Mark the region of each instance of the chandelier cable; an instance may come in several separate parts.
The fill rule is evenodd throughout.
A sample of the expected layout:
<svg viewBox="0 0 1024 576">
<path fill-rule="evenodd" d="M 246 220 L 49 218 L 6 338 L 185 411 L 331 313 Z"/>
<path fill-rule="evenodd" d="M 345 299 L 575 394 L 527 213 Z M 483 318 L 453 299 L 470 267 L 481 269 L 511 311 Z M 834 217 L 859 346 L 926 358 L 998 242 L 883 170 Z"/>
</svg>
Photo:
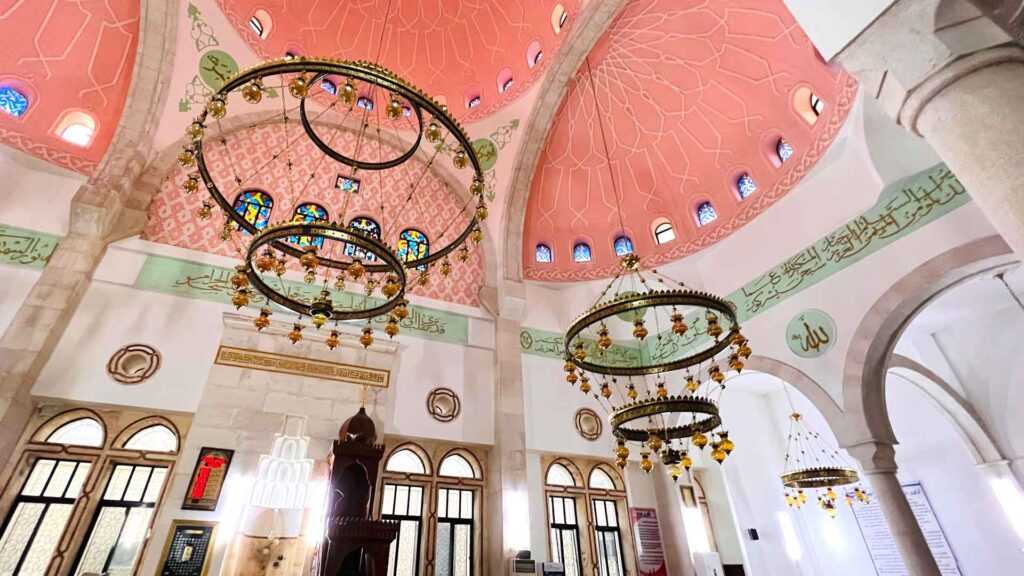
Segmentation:
<svg viewBox="0 0 1024 576">
<path fill-rule="evenodd" d="M 588 56 L 585 60 L 587 67 L 588 75 L 588 81 L 594 100 L 595 109 L 597 117 L 597 122 L 601 136 L 602 143 L 610 178 L 610 180 L 616 204 L 616 211 L 622 235 L 626 235 L 621 205 L 620 191 L 616 184 L 614 172 L 611 161 L 609 148 L 602 118 L 602 113 L 594 84 L 593 73 Z"/>
<path fill-rule="evenodd" d="M 1024 303 L 1016 294 L 1005 279 L 1005 271 L 1002 271 L 994 275 L 996 276 L 994 277 L 1001 281 L 1007 291 L 1021 309 L 1024 312 Z"/>
</svg>

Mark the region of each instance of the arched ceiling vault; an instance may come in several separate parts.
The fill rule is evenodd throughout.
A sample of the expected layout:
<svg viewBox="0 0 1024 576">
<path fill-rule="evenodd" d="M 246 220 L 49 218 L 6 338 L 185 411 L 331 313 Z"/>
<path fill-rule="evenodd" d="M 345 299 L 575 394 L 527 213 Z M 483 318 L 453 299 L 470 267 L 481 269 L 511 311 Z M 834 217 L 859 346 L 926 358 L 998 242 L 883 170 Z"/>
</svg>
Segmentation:
<svg viewBox="0 0 1024 576">
<path fill-rule="evenodd" d="M 723 239 L 786 194 L 816 164 L 840 129 L 857 91 L 854 79 L 824 63 L 780 0 L 762 1 L 639 0 L 629 3 L 594 46 L 568 85 L 565 98 L 560 102 L 532 178 L 525 213 L 509 212 L 509 218 L 522 218 L 525 223 L 520 255 L 523 278 L 552 281 L 578 281 L 614 275 L 618 263 L 611 244 L 621 231 L 617 208 L 620 204 L 625 231 L 649 266 L 676 260 Z M 658 245 L 652 225 L 661 218 L 673 224 L 676 240 Z M 697 206 L 710 201 L 718 215 L 714 222 L 701 227 L 696 219 Z M 552 263 L 537 263 L 532 255 L 537 244 L 549 245 L 555 255 Z M 580 243 L 591 246 L 591 262 L 573 262 L 573 245 Z M 758 188 L 742 199 L 738 179 L 748 173 Z M 792 155 L 781 159 L 776 145 L 783 138 L 792 148 Z M 611 158 L 611 172 L 605 160 L 603 130 Z M 824 104 L 815 112 L 812 99 Z M 622 197 L 613 193 L 612 178 Z M 509 198 L 511 209 L 520 199 Z M 522 193 L 513 183 L 512 195 Z"/>
</svg>

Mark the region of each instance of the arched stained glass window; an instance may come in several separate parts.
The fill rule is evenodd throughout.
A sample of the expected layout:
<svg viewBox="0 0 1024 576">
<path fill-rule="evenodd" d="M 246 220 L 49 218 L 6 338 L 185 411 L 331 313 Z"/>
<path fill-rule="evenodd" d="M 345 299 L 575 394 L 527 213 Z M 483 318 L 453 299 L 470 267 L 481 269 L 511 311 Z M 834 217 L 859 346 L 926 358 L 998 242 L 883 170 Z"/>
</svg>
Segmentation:
<svg viewBox="0 0 1024 576">
<path fill-rule="evenodd" d="M 362 231 L 376 239 L 381 239 L 381 228 L 377 222 L 367 217 L 358 217 L 349 222 L 349 227 Z M 368 261 L 373 261 L 376 257 L 362 249 L 350 244 L 346 244 L 345 249 L 346 256 L 362 258 Z"/>
<path fill-rule="evenodd" d="M 476 474 L 473 467 L 464 456 L 457 454 L 451 454 L 442 461 L 438 471 L 439 475 L 444 476 L 468 478 L 475 478 Z"/>
<path fill-rule="evenodd" d="M 538 244 L 535 249 L 535 261 L 539 263 L 548 263 L 552 262 L 553 256 L 552 251 L 550 247 L 544 244 Z"/>
<path fill-rule="evenodd" d="M 405 448 L 392 454 L 386 463 L 385 470 L 393 472 L 424 474 L 426 473 L 426 468 L 424 462 L 416 453 L 409 449 Z"/>
<path fill-rule="evenodd" d="M 299 205 L 296 209 L 292 222 L 297 222 L 301 223 L 310 222 L 324 222 L 328 221 L 328 214 L 326 209 L 319 205 L 314 203 L 307 203 Z M 297 236 L 290 236 L 289 242 L 302 246 L 314 246 L 319 249 L 323 246 L 323 237 Z"/>
<path fill-rule="evenodd" d="M 747 198 L 757 190 L 757 184 L 749 174 L 743 173 L 737 180 L 737 186 L 741 200 Z"/>
<path fill-rule="evenodd" d="M 77 419 L 62 425 L 51 433 L 46 439 L 47 443 L 63 444 L 68 445 L 98 447 L 102 446 L 104 434 L 102 426 L 94 419 L 85 417 Z"/>
<path fill-rule="evenodd" d="M 607 490 L 615 490 L 615 485 L 608 473 L 600 468 L 594 468 L 590 474 L 589 483 L 591 488 Z"/>
<path fill-rule="evenodd" d="M 590 262 L 592 259 L 591 249 L 589 245 L 585 243 L 577 243 L 573 249 L 573 258 L 574 262 Z"/>
<path fill-rule="evenodd" d="M 501 89 L 500 92 L 503 92 L 509 90 L 514 84 L 514 78 L 510 77 L 501 85 Z"/>
<path fill-rule="evenodd" d="M 253 225 L 259 230 L 263 229 L 267 226 L 273 205 L 273 200 L 271 196 L 264 192 L 256 190 L 251 190 L 243 192 L 237 196 L 234 202 L 234 210 L 248 222 Z"/>
<path fill-rule="evenodd" d="M 429 255 L 429 240 L 425 234 L 415 229 L 407 229 L 401 232 L 397 248 L 397 255 L 403 262 L 407 262 L 424 258 Z M 424 270 L 426 266 L 421 266 L 417 269 Z"/>
<path fill-rule="evenodd" d="M 700 226 L 704 226 L 714 221 L 717 217 L 717 212 L 709 200 L 699 205 L 696 212 L 698 222 Z"/>
<path fill-rule="evenodd" d="M 620 236 L 615 239 L 613 246 L 616 256 L 621 256 L 634 252 L 633 241 L 627 236 Z"/>
<path fill-rule="evenodd" d="M 368 97 L 362 96 L 357 99 L 357 107 L 370 111 L 374 110 L 374 101 Z"/>
<path fill-rule="evenodd" d="M 336 84 L 332 81 L 326 78 L 321 80 L 321 89 L 326 93 L 332 95 L 337 95 L 337 88 Z"/>
<path fill-rule="evenodd" d="M 125 443 L 124 448 L 128 449 L 137 450 L 163 452 L 176 452 L 178 448 L 178 442 L 176 434 L 165 425 L 157 424 L 142 429 L 137 432 Z"/>
<path fill-rule="evenodd" d="M 472 98 L 467 102 L 467 108 L 470 109 L 474 108 L 478 106 L 482 103 L 482 99 L 480 96 L 476 96 Z"/>
<path fill-rule="evenodd" d="M 2 86 L 0 89 L 0 110 L 14 117 L 19 117 L 23 115 L 27 109 L 29 104 L 27 97 L 15 88 L 8 86 Z"/>
<path fill-rule="evenodd" d="M 784 139 L 780 138 L 777 143 L 776 150 L 779 160 L 783 163 L 787 162 L 794 153 L 793 147 Z"/>
<path fill-rule="evenodd" d="M 564 465 L 557 463 L 553 463 L 549 468 L 546 477 L 546 484 L 560 486 L 575 486 L 576 483 L 572 474 Z"/>
</svg>

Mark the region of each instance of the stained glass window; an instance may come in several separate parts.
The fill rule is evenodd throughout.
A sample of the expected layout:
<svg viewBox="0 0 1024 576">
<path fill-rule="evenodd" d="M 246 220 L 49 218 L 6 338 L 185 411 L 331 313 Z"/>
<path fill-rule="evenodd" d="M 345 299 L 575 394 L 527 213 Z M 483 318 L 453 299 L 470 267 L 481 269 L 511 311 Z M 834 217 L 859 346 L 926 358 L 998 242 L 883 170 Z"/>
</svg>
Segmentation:
<svg viewBox="0 0 1024 576">
<path fill-rule="evenodd" d="M 573 251 L 573 260 L 576 262 L 588 262 L 592 259 L 590 246 L 584 243 L 579 243 L 574 246 Z"/>
<path fill-rule="evenodd" d="M 337 95 L 337 88 L 336 84 L 332 81 L 326 78 L 321 80 L 321 89 L 326 93 L 332 95 Z"/>
<path fill-rule="evenodd" d="M 404 262 L 408 262 L 421 259 L 429 255 L 429 240 L 426 235 L 419 231 L 414 229 L 407 229 L 401 232 L 397 247 L 396 255 Z M 421 271 L 426 269 L 426 265 L 417 267 Z"/>
<path fill-rule="evenodd" d="M 466 458 L 458 454 L 452 454 L 443 459 L 439 469 L 439 475 L 444 476 L 468 478 L 475 478 L 476 475 L 472 466 Z"/>
<path fill-rule="evenodd" d="M 793 155 L 794 151 L 793 147 L 784 139 L 780 138 L 777 143 L 776 148 L 777 154 L 781 162 L 785 163 Z"/>
<path fill-rule="evenodd" d="M 474 494 L 472 490 L 440 488 L 438 492 L 436 550 L 435 564 L 437 576 L 470 576 L 471 570 L 473 540 Z"/>
<path fill-rule="evenodd" d="M 579 529 L 576 511 L 576 502 L 574 498 L 559 496 L 549 496 L 550 545 L 552 560 L 563 564 L 565 576 L 581 576 L 581 558 L 579 538 Z"/>
<path fill-rule="evenodd" d="M 546 245 L 542 244 L 537 244 L 535 251 L 535 258 L 536 262 L 543 263 L 548 263 L 552 262 L 552 251 L 550 247 Z"/>
<path fill-rule="evenodd" d="M 595 540 L 600 576 L 623 576 L 624 572 L 621 545 L 621 536 L 615 500 L 593 499 Z"/>
<path fill-rule="evenodd" d="M 674 230 L 671 224 L 667 222 L 662 222 L 656 226 L 654 233 L 656 242 L 659 244 L 663 244 L 674 240 L 675 236 Z"/>
<path fill-rule="evenodd" d="M 480 96 L 476 96 L 472 98 L 467 102 L 467 108 L 471 109 L 478 106 L 482 103 L 482 99 Z"/>
<path fill-rule="evenodd" d="M 384 484 L 381 519 L 399 521 L 400 529 L 397 539 L 391 543 L 387 576 L 416 576 L 418 571 L 420 548 L 420 531 L 422 520 L 423 488 L 419 486 Z"/>
<path fill-rule="evenodd" d="M 100 423 L 91 418 L 80 418 L 62 425 L 47 437 L 46 442 L 50 443 L 81 446 L 99 447 L 103 445 L 104 432 Z"/>
<path fill-rule="evenodd" d="M 509 89 L 514 85 L 514 80 L 513 78 L 509 78 L 502 84 L 501 91 L 502 92 L 506 91 Z"/>
<path fill-rule="evenodd" d="M 298 206 L 292 219 L 292 223 L 323 222 L 328 221 L 328 214 L 326 209 L 319 205 L 314 203 L 306 203 Z M 302 246 L 314 246 L 319 249 L 323 246 L 323 237 L 299 236 L 290 236 L 287 241 Z"/>
<path fill-rule="evenodd" d="M 349 222 L 349 227 L 360 230 L 377 239 L 381 238 L 381 230 L 379 224 L 375 221 L 366 217 L 358 217 Z M 346 244 L 344 253 L 348 256 L 361 258 L 370 261 L 375 260 L 376 256 L 362 249 L 351 244 Z"/>
<path fill-rule="evenodd" d="M 573 477 L 569 470 L 564 465 L 556 463 L 553 463 L 549 468 L 546 477 L 546 482 L 548 485 L 565 486 L 575 486 L 575 482 Z"/>
<path fill-rule="evenodd" d="M 743 173 L 737 180 L 737 186 L 741 200 L 747 198 L 757 190 L 757 184 L 749 174 Z"/>
<path fill-rule="evenodd" d="M 268 225 L 270 216 L 273 206 L 273 200 L 271 196 L 264 192 L 256 190 L 251 190 L 240 193 L 236 198 L 233 205 L 235 212 L 242 216 L 244 220 L 255 226 L 258 230 L 262 230 Z"/>
<path fill-rule="evenodd" d="M 75 504 L 88 475 L 91 465 L 87 462 L 41 458 L 35 462 L 20 492 L 11 505 L 11 511 L 4 525 L 3 533 L 0 537 L 0 574 L 15 574 L 23 576 L 41 576 L 46 573 L 54 552 L 63 534 Z"/>
<path fill-rule="evenodd" d="M 89 573 L 128 576 L 132 574 L 147 532 L 167 474 L 167 468 L 119 464 L 116 465 L 101 499 L 90 532 L 74 573 L 78 576 Z"/>
<path fill-rule="evenodd" d="M 543 57 L 543 53 L 542 51 L 538 51 L 535 55 L 533 59 L 533 64 L 534 66 L 540 63 Z"/>
<path fill-rule="evenodd" d="M 421 458 L 414 452 L 408 449 L 401 449 L 392 454 L 388 459 L 385 465 L 385 471 L 395 472 L 425 474 L 426 468 Z"/>
<path fill-rule="evenodd" d="M 605 490 L 614 490 L 615 486 L 610 476 L 603 470 L 599 468 L 594 468 L 590 475 L 589 484 L 591 488 Z"/>
<path fill-rule="evenodd" d="M 626 236 L 620 236 L 615 239 L 613 246 L 616 256 L 622 256 L 633 252 L 634 250 L 632 240 Z"/>
<path fill-rule="evenodd" d="M 708 224 L 717 219 L 717 213 L 710 201 L 701 204 L 697 209 L 697 217 L 699 225 L 703 226 Z"/>
<path fill-rule="evenodd" d="M 370 111 L 374 110 L 374 104 L 373 100 L 364 96 L 362 96 L 357 99 L 357 107 Z"/>
<path fill-rule="evenodd" d="M 0 110 L 14 117 L 19 117 L 23 115 L 27 109 L 29 102 L 26 96 L 13 87 L 3 85 L 0 89 Z"/>
<path fill-rule="evenodd" d="M 344 192 L 354 194 L 358 194 L 360 190 L 361 181 L 357 179 L 338 174 L 336 181 L 335 188 Z"/>
<path fill-rule="evenodd" d="M 128 449 L 159 452 L 176 452 L 178 448 L 178 442 L 176 434 L 166 426 L 158 424 L 144 428 L 136 433 L 125 443 L 124 448 Z"/>
</svg>

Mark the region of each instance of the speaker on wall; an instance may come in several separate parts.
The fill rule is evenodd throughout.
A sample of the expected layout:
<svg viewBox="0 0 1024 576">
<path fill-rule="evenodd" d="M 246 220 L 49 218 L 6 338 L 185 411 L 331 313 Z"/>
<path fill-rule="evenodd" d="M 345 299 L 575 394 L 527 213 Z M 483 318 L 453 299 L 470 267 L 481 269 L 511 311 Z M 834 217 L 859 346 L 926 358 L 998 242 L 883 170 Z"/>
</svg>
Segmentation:
<svg viewBox="0 0 1024 576">
<path fill-rule="evenodd" d="M 749 538 L 753 541 L 757 541 L 759 540 L 759 536 L 757 530 L 753 528 L 749 528 L 747 531 Z"/>
</svg>

